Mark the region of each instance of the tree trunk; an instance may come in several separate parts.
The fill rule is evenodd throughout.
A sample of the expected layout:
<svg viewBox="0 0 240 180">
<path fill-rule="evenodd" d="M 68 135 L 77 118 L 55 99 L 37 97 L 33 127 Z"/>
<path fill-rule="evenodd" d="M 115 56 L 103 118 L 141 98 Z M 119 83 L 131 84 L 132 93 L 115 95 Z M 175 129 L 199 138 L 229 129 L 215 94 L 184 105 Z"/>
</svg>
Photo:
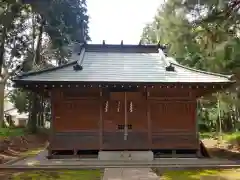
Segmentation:
<svg viewBox="0 0 240 180">
<path fill-rule="evenodd" d="M 31 101 L 30 105 L 31 104 L 30 116 L 28 126 L 30 132 L 32 133 L 36 133 L 37 131 L 37 124 L 39 117 L 38 115 L 39 99 L 36 93 L 32 93 L 31 96 L 30 101 Z M 39 34 L 36 48 L 35 53 L 35 54 L 32 67 L 35 69 L 35 65 L 39 65 L 39 64 L 41 61 L 41 53 L 40 55 L 42 44 L 42 39 L 44 23 L 43 19 L 39 28 Z M 33 36 L 35 36 L 34 34 Z"/>
<path fill-rule="evenodd" d="M 3 127 L 4 125 L 4 97 L 5 93 L 4 95 L 5 89 L 5 83 L 3 79 L 4 79 L 2 72 L 4 63 L 4 58 L 5 48 L 4 48 L 7 31 L 7 28 L 5 27 L 3 27 L 2 33 L 1 37 L 2 36 L 1 40 L 0 49 L 0 127 Z"/>
<path fill-rule="evenodd" d="M 4 119 L 4 95 L 5 87 L 5 83 L 0 81 L 0 127 L 4 126 L 3 125 Z"/>
<path fill-rule="evenodd" d="M 0 49 L 0 77 L 1 79 L 2 72 L 2 68 L 4 63 L 4 59 L 5 47 L 4 48 L 7 31 L 7 28 L 5 27 L 3 27 L 3 30 L 1 31 L 3 31 L 1 36 L 2 36 L 1 40 Z"/>
</svg>

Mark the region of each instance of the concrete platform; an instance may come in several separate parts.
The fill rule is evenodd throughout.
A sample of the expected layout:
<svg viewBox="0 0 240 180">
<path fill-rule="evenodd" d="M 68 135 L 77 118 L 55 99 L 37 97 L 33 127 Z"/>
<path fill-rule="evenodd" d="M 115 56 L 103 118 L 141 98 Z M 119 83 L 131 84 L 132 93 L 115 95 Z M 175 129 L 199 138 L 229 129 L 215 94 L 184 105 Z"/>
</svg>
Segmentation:
<svg viewBox="0 0 240 180">
<path fill-rule="evenodd" d="M 219 159 L 209 159 L 187 158 L 163 158 L 155 159 L 151 161 L 141 160 L 109 160 L 89 159 L 78 159 L 80 158 L 72 159 L 53 159 L 49 160 L 46 158 L 47 154 L 47 151 L 41 151 L 38 155 L 17 161 L 12 164 L 0 166 L 0 169 L 9 169 L 13 168 L 18 169 L 43 169 L 41 170 L 50 169 L 87 169 L 112 168 L 110 167 L 117 168 L 137 168 L 156 167 L 168 170 L 171 169 L 177 170 L 184 169 L 213 169 L 240 168 L 240 161 L 234 161 Z"/>
</svg>

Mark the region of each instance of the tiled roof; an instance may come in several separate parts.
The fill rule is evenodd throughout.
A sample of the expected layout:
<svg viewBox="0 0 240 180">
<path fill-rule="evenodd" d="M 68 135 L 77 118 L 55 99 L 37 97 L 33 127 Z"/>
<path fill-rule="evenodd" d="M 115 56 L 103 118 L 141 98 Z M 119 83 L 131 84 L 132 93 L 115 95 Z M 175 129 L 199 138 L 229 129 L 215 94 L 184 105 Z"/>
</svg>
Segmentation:
<svg viewBox="0 0 240 180">
<path fill-rule="evenodd" d="M 230 76 L 200 71 L 180 65 L 166 58 L 154 50 L 144 52 L 144 47 L 142 51 L 134 52 L 126 50 L 121 51 L 121 46 L 117 50 L 111 50 L 111 48 L 106 48 L 102 51 L 96 48 L 82 48 L 81 53 L 77 56 L 73 56 L 78 59 L 68 64 L 61 67 L 53 68 L 40 72 L 27 74 L 19 77 L 19 80 L 28 81 L 65 81 L 94 82 L 158 82 L 198 82 L 196 83 L 205 82 L 230 82 Z M 78 62 L 84 69 L 75 71 L 73 67 Z M 175 71 L 165 71 L 170 62 L 175 69 Z"/>
</svg>

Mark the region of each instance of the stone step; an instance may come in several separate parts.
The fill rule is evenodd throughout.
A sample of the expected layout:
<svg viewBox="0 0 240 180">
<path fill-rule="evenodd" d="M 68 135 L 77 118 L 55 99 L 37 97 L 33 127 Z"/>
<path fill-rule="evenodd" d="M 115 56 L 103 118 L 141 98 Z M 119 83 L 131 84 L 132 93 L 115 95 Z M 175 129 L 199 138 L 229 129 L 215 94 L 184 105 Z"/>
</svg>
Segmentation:
<svg viewBox="0 0 240 180">
<path fill-rule="evenodd" d="M 151 151 L 100 151 L 98 155 L 98 159 L 101 160 L 134 160 L 139 161 L 137 160 L 144 161 L 153 161 L 154 157 L 153 152 Z"/>
<path fill-rule="evenodd" d="M 161 178 L 157 176 L 156 173 L 152 172 L 153 171 L 149 168 L 105 168 L 104 174 L 103 176 L 103 180 L 137 180 L 141 179 L 150 180 L 158 180 Z"/>
</svg>

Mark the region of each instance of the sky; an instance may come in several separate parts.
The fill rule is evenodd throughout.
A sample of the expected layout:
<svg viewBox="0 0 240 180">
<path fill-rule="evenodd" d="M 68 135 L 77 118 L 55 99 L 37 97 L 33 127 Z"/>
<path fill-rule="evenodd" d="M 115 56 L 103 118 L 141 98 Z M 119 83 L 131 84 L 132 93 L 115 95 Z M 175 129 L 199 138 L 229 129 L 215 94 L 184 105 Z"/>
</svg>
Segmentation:
<svg viewBox="0 0 240 180">
<path fill-rule="evenodd" d="M 105 40 L 106 44 L 120 44 L 122 39 L 124 44 L 139 44 L 141 34 L 145 24 L 151 22 L 153 19 L 158 7 L 163 3 L 163 0 L 87 0 L 88 9 L 88 13 L 90 17 L 89 28 L 89 34 L 92 40 L 91 44 L 92 43 L 102 43 L 103 40 Z"/>
</svg>

